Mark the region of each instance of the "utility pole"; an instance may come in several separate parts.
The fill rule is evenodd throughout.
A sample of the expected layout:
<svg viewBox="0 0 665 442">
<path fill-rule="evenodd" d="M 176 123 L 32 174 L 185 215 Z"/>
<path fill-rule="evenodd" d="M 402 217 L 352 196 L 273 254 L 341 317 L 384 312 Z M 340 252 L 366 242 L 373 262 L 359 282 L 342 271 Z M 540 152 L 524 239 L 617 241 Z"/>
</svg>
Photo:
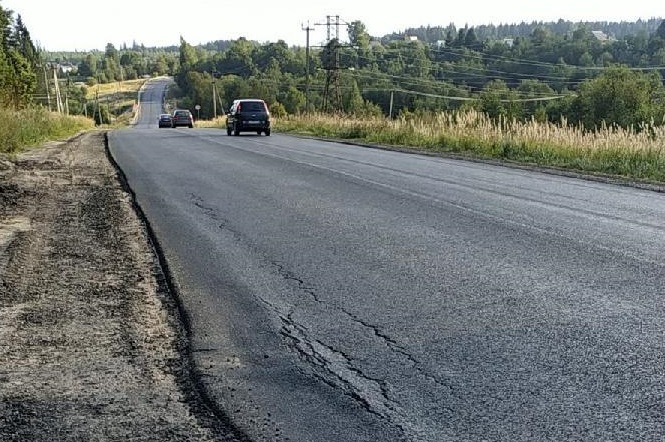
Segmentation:
<svg viewBox="0 0 665 442">
<path fill-rule="evenodd" d="M 309 114 L 310 102 L 310 31 L 314 31 L 314 28 L 310 27 L 308 22 L 307 26 L 302 28 L 306 33 L 306 63 L 305 70 L 306 76 L 305 97 L 306 101 L 305 112 Z"/>
<path fill-rule="evenodd" d="M 394 96 L 394 91 L 391 91 L 390 96 L 389 114 L 389 118 L 392 119 L 393 112 Z"/>
<path fill-rule="evenodd" d="M 96 106 L 95 115 L 97 116 L 98 120 L 96 120 L 96 125 L 101 125 L 102 123 L 102 116 L 100 107 L 99 102 L 99 84 L 98 86 L 95 95 L 95 100 Z"/>
<path fill-rule="evenodd" d="M 212 111 L 213 119 L 217 120 L 217 86 L 215 82 L 215 74 L 217 74 L 217 70 L 213 68 L 213 70 L 209 73 L 212 77 Z"/>
<path fill-rule="evenodd" d="M 69 73 L 67 73 L 67 77 L 65 91 L 65 100 L 64 107 L 66 116 L 67 115 L 69 115 L 69 108 L 68 93 L 70 85 L 70 80 Z"/>
<path fill-rule="evenodd" d="M 46 93 L 48 107 L 49 113 L 52 109 L 51 108 L 50 85 L 46 69 L 46 64 L 42 64 L 43 69 L 44 77 Z"/>
<path fill-rule="evenodd" d="M 215 75 L 215 71 L 213 71 L 212 74 L 212 90 L 213 110 L 213 119 L 217 119 L 217 105 L 216 86 Z"/>
<path fill-rule="evenodd" d="M 57 112 L 59 113 L 63 113 L 63 105 L 61 95 L 60 93 L 59 82 L 57 75 L 57 68 L 55 65 L 53 68 L 53 74 L 55 89 L 56 96 Z"/>
</svg>

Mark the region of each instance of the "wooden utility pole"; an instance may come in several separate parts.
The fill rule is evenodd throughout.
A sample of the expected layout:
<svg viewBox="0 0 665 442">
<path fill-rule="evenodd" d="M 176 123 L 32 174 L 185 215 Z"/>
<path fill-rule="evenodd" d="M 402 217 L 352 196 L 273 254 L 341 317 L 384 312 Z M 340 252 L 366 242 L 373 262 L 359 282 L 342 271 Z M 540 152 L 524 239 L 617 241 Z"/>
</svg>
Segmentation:
<svg viewBox="0 0 665 442">
<path fill-rule="evenodd" d="M 43 69 L 44 77 L 46 94 L 48 107 L 49 113 L 52 109 L 51 108 L 50 85 L 50 82 L 49 82 L 45 64 L 42 65 Z"/>
<path fill-rule="evenodd" d="M 57 112 L 59 113 L 63 113 L 64 112 L 62 100 L 60 92 L 59 83 L 59 81 L 57 75 L 57 67 L 53 67 L 53 74 L 56 97 Z"/>
<path fill-rule="evenodd" d="M 315 29 L 310 27 L 308 22 L 307 26 L 302 28 L 306 33 L 306 61 L 305 72 L 306 76 L 305 93 L 306 104 L 305 105 L 305 112 L 308 113 L 310 106 L 310 32 Z"/>
<path fill-rule="evenodd" d="M 212 88 L 213 112 L 213 116 L 215 120 L 217 117 L 217 104 L 216 87 L 216 83 L 213 71 L 212 78 Z"/>
</svg>

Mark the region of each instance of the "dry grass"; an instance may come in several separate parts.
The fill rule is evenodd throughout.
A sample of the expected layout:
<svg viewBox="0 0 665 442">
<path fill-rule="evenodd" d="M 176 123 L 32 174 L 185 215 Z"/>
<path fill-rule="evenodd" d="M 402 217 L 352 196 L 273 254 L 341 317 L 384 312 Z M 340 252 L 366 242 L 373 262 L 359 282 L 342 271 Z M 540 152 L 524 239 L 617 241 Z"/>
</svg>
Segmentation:
<svg viewBox="0 0 665 442">
<path fill-rule="evenodd" d="M 226 125 L 226 115 L 220 116 L 215 119 L 207 120 L 203 120 L 203 119 L 195 121 L 195 126 L 201 128 L 212 128 L 225 129 Z"/>
<path fill-rule="evenodd" d="M 559 124 L 535 122 L 503 121 L 495 122 L 482 113 L 472 111 L 463 113 L 440 113 L 428 118 L 407 118 L 392 120 L 381 118 L 362 118 L 316 114 L 292 117 L 276 120 L 276 130 L 354 140 L 385 145 L 402 146 L 435 152 L 450 152 L 485 158 L 493 158 L 621 176 L 635 179 L 665 182 L 665 127 L 648 124 L 636 129 L 626 129 L 604 126 L 592 133 L 563 121 Z"/>
</svg>

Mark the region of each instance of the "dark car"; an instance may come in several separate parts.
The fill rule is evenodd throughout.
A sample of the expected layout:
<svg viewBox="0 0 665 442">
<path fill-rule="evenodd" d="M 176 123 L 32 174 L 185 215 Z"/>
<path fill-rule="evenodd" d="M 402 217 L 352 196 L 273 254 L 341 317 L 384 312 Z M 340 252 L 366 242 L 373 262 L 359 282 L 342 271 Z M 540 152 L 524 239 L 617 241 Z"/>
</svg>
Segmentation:
<svg viewBox="0 0 665 442">
<path fill-rule="evenodd" d="M 194 122 L 192 113 L 188 110 L 177 109 L 173 112 L 172 117 L 172 127 L 185 126 L 191 128 L 194 126 Z"/>
<path fill-rule="evenodd" d="M 172 126 L 172 118 L 170 114 L 160 114 L 159 118 L 158 119 L 158 127 L 161 128 L 171 128 Z"/>
<path fill-rule="evenodd" d="M 242 132 L 255 132 L 258 134 L 265 133 L 266 137 L 271 135 L 270 114 L 268 108 L 264 100 L 258 99 L 236 99 L 227 113 L 227 121 L 226 125 L 227 131 L 227 135 L 233 134 L 237 136 Z"/>
</svg>

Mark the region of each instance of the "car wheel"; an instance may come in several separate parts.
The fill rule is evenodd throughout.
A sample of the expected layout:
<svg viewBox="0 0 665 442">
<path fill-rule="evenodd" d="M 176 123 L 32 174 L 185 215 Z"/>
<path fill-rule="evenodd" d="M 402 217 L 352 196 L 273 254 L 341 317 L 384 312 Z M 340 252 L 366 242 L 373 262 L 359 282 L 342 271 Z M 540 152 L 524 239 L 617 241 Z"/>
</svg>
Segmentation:
<svg viewBox="0 0 665 442">
<path fill-rule="evenodd" d="M 264 132 L 266 136 L 270 136 L 271 132 L 271 130 L 270 129 L 266 129 Z"/>
<path fill-rule="evenodd" d="M 234 126 L 234 134 L 235 136 L 239 136 L 240 132 L 239 128 L 236 126 Z"/>
<path fill-rule="evenodd" d="M 231 128 L 227 126 L 227 127 L 226 131 L 228 136 L 231 136 L 232 132 Z"/>
<path fill-rule="evenodd" d="M 192 128 L 193 128 L 193 124 L 192 126 L 191 124 L 187 127 Z"/>
</svg>

